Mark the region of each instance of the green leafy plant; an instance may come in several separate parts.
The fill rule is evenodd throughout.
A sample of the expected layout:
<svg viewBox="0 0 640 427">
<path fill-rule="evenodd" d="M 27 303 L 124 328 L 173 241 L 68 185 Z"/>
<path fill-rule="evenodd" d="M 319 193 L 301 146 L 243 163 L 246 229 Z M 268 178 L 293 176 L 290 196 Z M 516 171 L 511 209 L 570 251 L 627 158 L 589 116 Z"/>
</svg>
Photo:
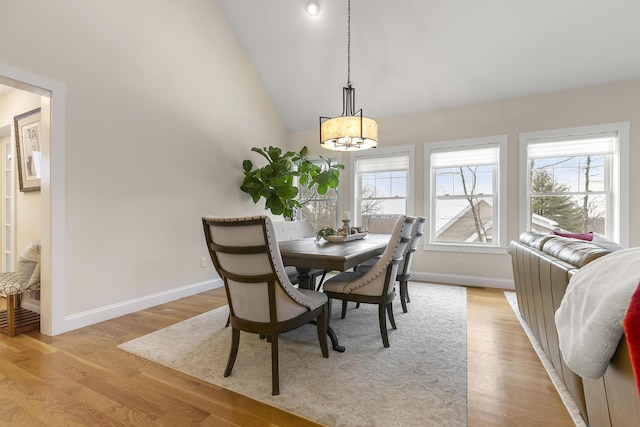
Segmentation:
<svg viewBox="0 0 640 427">
<path fill-rule="evenodd" d="M 250 160 L 243 160 L 244 179 L 240 189 L 251 196 L 254 203 L 258 202 L 261 198 L 265 198 L 265 209 L 269 209 L 274 215 L 282 215 L 288 220 L 294 219 L 296 210 L 314 198 L 316 194 L 326 194 L 328 190 L 336 188 L 339 184 L 339 175 L 344 166 L 340 164 L 332 163 L 330 159 L 322 158 L 326 163 L 325 168 L 307 159 L 308 150 L 306 146 L 299 152 L 288 151 L 284 154 L 279 147 L 270 146 L 261 148 L 255 147 L 250 150 L 263 156 L 268 161 L 265 166 L 256 169 Z M 310 194 L 306 201 L 299 202 L 298 197 L 298 184 L 310 190 Z"/>
</svg>

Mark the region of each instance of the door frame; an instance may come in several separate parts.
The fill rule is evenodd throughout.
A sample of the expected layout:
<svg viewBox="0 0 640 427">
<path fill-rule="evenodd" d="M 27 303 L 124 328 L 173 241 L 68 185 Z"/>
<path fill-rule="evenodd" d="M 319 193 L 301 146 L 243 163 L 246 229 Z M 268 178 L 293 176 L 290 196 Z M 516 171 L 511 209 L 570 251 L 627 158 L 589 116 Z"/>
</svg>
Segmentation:
<svg viewBox="0 0 640 427">
<path fill-rule="evenodd" d="M 66 86 L 61 83 L 21 70 L 0 63 L 0 83 L 40 95 L 41 99 L 41 136 L 43 141 L 42 152 L 41 199 L 42 207 L 41 291 L 41 333 L 51 336 L 66 332 L 65 318 L 67 265 L 66 260 L 66 198 L 65 177 L 66 173 L 65 160 L 66 129 L 65 125 L 66 113 Z"/>
</svg>

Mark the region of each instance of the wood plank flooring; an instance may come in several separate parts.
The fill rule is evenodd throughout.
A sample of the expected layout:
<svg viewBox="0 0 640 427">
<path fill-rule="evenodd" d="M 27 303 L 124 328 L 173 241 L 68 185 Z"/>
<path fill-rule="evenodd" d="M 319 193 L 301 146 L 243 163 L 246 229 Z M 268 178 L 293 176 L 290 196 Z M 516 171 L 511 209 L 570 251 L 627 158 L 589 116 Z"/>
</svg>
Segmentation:
<svg viewBox="0 0 640 427">
<path fill-rule="evenodd" d="M 0 335 L 0 426 L 290 426 L 305 427 L 317 424 L 213 385 L 130 355 L 115 348 L 119 344 L 227 303 L 223 289 L 217 289 L 50 338 L 34 331 L 11 338 Z M 521 327 L 500 291 L 470 288 L 468 292 L 468 372 L 469 426 L 572 426 L 572 422 Z"/>
</svg>

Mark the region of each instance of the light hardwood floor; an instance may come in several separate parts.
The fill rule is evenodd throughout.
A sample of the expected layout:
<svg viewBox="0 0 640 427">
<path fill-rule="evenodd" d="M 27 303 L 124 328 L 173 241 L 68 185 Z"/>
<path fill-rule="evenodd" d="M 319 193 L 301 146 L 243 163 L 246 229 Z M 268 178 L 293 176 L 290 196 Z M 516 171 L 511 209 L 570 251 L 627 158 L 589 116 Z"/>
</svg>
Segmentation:
<svg viewBox="0 0 640 427">
<path fill-rule="evenodd" d="M 311 422 L 213 385 L 130 355 L 117 349 L 116 345 L 225 304 L 226 300 L 223 289 L 217 289 L 51 338 L 34 332 L 11 338 L 0 336 L 0 426 L 272 426 L 318 426 Z M 468 296 L 468 426 L 569 426 L 573 424 L 559 397 L 501 291 L 469 288 Z"/>
</svg>

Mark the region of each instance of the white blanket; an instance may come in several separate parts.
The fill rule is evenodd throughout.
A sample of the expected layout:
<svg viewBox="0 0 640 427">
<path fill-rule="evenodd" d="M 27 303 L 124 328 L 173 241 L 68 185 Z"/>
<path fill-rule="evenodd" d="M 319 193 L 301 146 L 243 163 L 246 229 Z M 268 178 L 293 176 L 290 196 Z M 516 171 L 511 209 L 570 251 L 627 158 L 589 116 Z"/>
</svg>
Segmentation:
<svg viewBox="0 0 640 427">
<path fill-rule="evenodd" d="M 640 248 L 630 248 L 617 251 L 597 259 L 578 270 L 570 281 L 564 297 L 555 315 L 555 319 L 561 352 L 566 363 L 572 371 L 582 377 L 594 379 L 603 376 L 623 334 L 622 324 L 633 293 L 638 286 L 640 279 Z"/>
</svg>

